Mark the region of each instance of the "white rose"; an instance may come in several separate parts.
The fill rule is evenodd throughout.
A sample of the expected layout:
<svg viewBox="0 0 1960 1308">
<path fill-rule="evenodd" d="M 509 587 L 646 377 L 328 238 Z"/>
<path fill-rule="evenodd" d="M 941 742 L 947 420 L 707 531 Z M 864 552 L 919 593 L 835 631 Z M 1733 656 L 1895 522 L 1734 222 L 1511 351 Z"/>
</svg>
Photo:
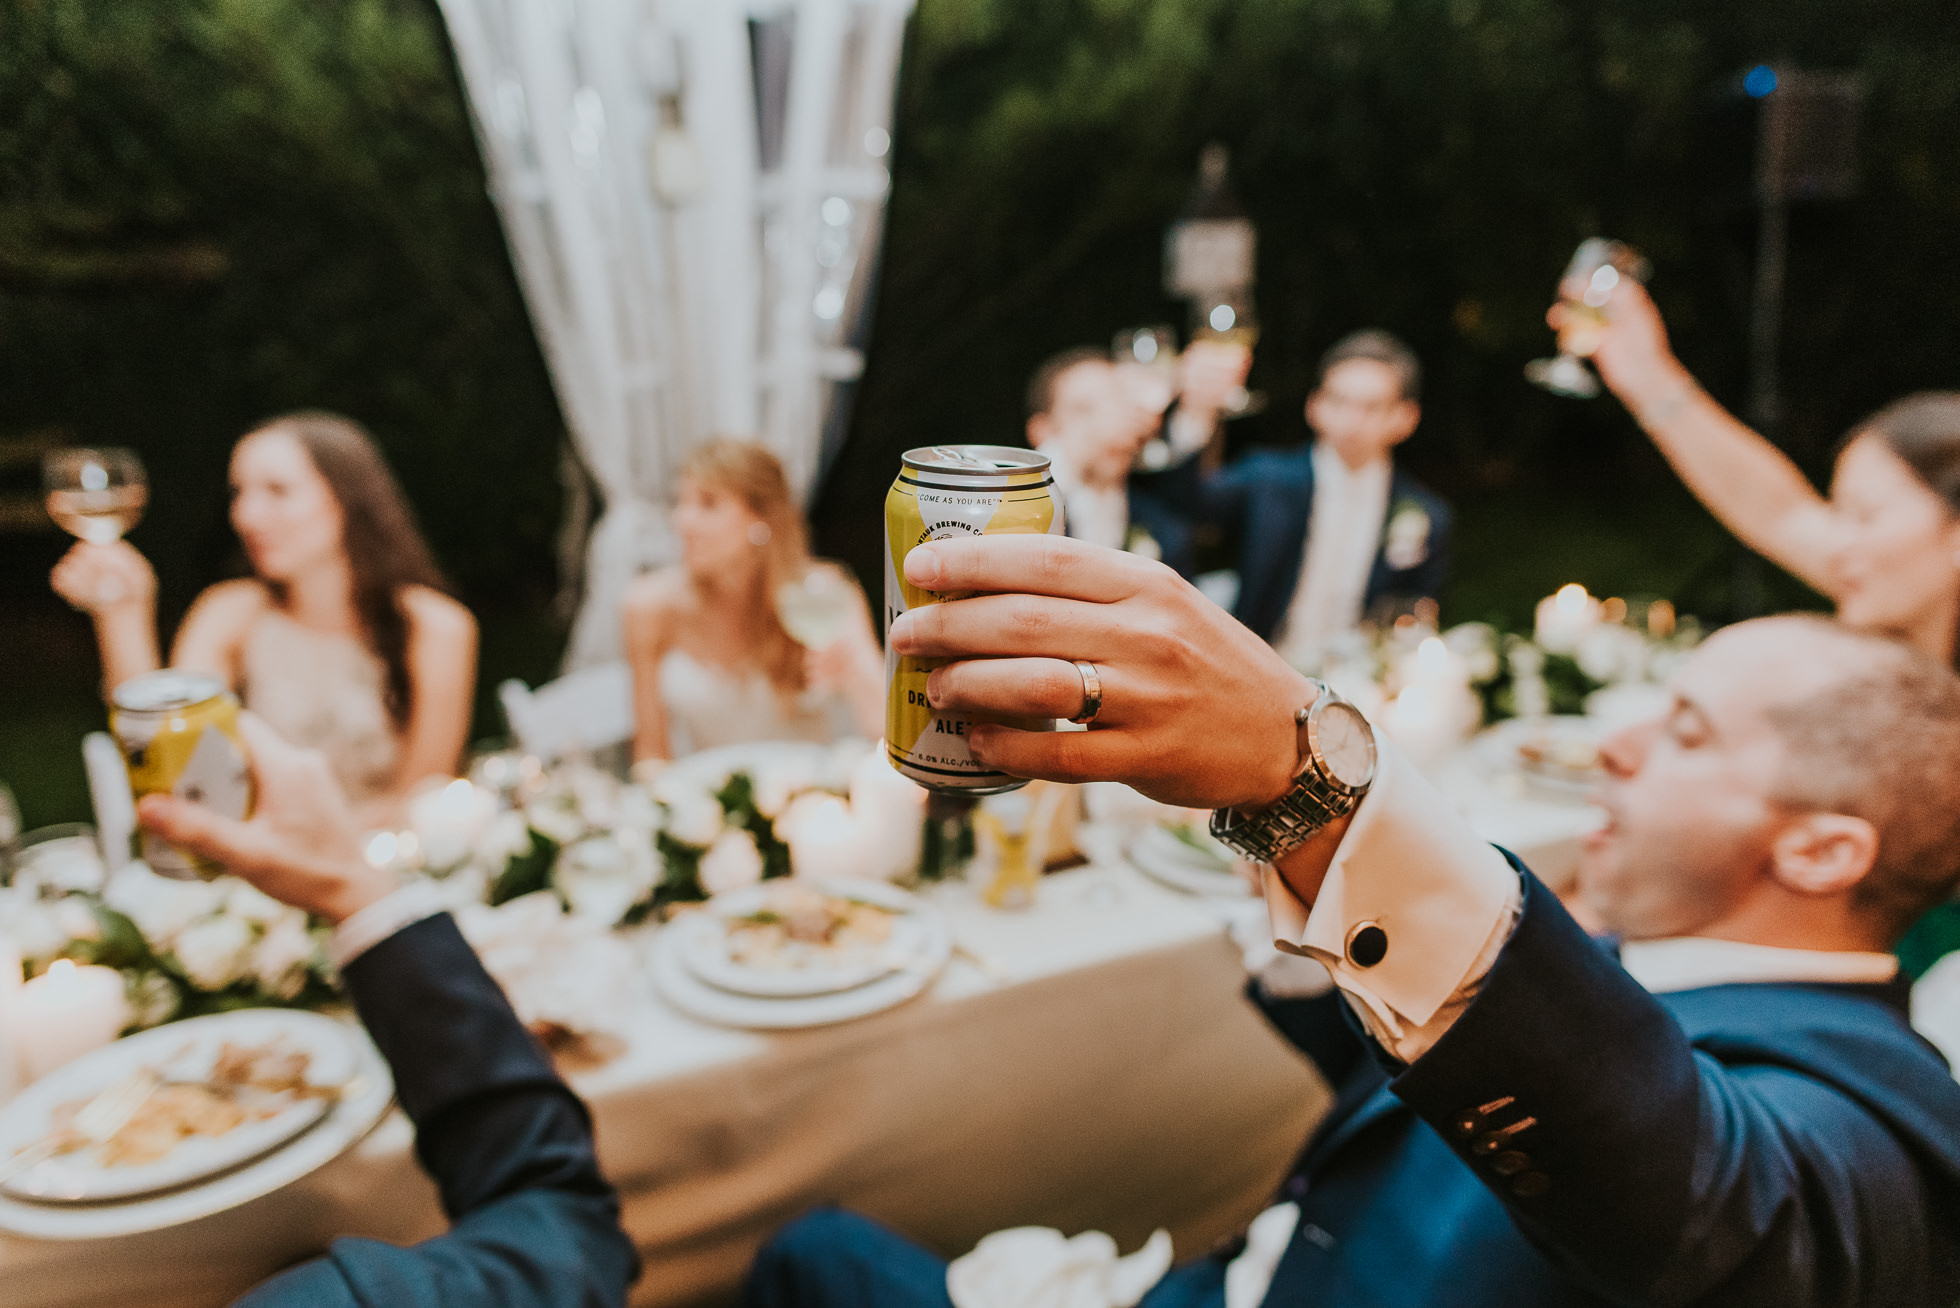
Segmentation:
<svg viewBox="0 0 1960 1308">
<path fill-rule="evenodd" d="M 50 907 L 24 896 L 18 905 L 10 908 L 5 919 L 5 929 L 26 962 L 37 963 L 56 957 L 71 939 Z"/>
<path fill-rule="evenodd" d="M 119 870 L 104 889 L 104 901 L 111 907 L 129 917 L 153 948 L 167 949 L 180 931 L 196 920 L 219 911 L 224 891 L 215 883 L 176 880 L 160 877 L 141 864 L 132 863 Z"/>
<path fill-rule="evenodd" d="M 747 830 L 727 830 L 716 839 L 701 860 L 699 867 L 699 878 L 703 889 L 710 897 L 756 885 L 762 879 L 763 861 L 752 835 Z"/>
<path fill-rule="evenodd" d="M 238 879 L 226 878 L 217 884 L 225 886 L 224 911 L 255 925 L 266 926 L 279 920 L 291 911 L 287 907 L 247 882 Z"/>
<path fill-rule="evenodd" d="M 526 810 L 526 818 L 530 827 L 561 846 L 575 843 L 586 831 L 585 824 L 577 811 L 561 802 L 549 801 L 535 804 Z"/>
<path fill-rule="evenodd" d="M 622 844 L 611 836 L 595 836 L 565 847 L 553 867 L 553 881 L 574 914 L 596 920 L 608 926 L 617 924 L 651 887 L 643 883 L 641 871 Z"/>
<path fill-rule="evenodd" d="M 52 897 L 78 892 L 95 892 L 101 890 L 106 872 L 99 850 L 93 839 L 84 836 L 59 838 L 22 850 L 13 880 L 17 887 L 26 891 L 44 893 Z"/>
<path fill-rule="evenodd" d="M 761 815 L 772 820 L 781 814 L 798 788 L 800 779 L 792 769 L 779 763 L 765 763 L 750 773 L 752 795 L 755 807 Z"/>
<path fill-rule="evenodd" d="M 81 898 L 67 897 L 55 902 L 53 906 L 54 916 L 62 931 L 72 940 L 85 941 L 99 940 L 101 935 L 100 925 L 95 915 Z"/>
<path fill-rule="evenodd" d="M 1473 684 L 1483 684 L 1495 679 L 1499 671 L 1498 634 L 1495 628 L 1485 623 L 1473 622 L 1461 624 L 1443 633 L 1442 638 L 1449 649 L 1464 661 L 1466 670 Z"/>
<path fill-rule="evenodd" d="M 172 951 L 187 977 L 203 991 L 220 991 L 249 973 L 256 933 L 251 925 L 236 917 L 217 915 L 192 923 L 178 934 Z"/>
<path fill-rule="evenodd" d="M 499 870 L 512 859 L 532 852 L 534 845 L 529 824 L 524 813 L 516 811 L 499 813 L 487 826 L 475 850 L 475 861 Z"/>
<path fill-rule="evenodd" d="M 292 1000 L 304 988 L 309 967 L 315 955 L 315 944 L 302 913 L 291 912 L 271 924 L 253 951 L 251 969 L 259 984 L 281 1000 Z"/>
<path fill-rule="evenodd" d="M 628 787 L 621 790 L 618 797 L 617 825 L 651 833 L 661 827 L 662 817 L 659 807 L 646 791 L 638 787 Z"/>
<path fill-rule="evenodd" d="M 1640 634 L 1625 626 L 1603 623 L 1591 627 L 1580 636 L 1574 654 L 1575 660 L 1586 675 L 1596 681 L 1610 683 L 1640 679 L 1645 670 L 1646 642 Z"/>
<path fill-rule="evenodd" d="M 705 849 L 713 845 L 723 831 L 724 815 L 720 803 L 712 794 L 698 790 L 681 790 L 665 801 L 667 808 L 666 830 L 673 838 L 683 843 Z"/>
</svg>

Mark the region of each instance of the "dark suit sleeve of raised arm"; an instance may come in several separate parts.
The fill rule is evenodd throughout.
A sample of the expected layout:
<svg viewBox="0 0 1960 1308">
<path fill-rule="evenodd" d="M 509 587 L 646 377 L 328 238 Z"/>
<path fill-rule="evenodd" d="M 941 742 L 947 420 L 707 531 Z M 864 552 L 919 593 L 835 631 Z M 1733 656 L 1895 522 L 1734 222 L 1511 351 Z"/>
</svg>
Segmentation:
<svg viewBox="0 0 1960 1308">
<path fill-rule="evenodd" d="M 619 1224 L 617 1197 L 599 1172 L 587 1112 L 522 1025 L 447 914 L 411 925 L 358 957 L 346 970 L 346 984 L 370 1033 L 393 1071 L 401 1104 L 417 1126 L 417 1155 L 438 1186 L 453 1229 L 410 1249 L 355 1239 L 337 1241 L 326 1258 L 261 1287 L 246 1303 L 471 1305 L 548 1308 L 621 1304 L 637 1271 L 637 1256 Z"/>
<path fill-rule="evenodd" d="M 1799 1067 L 1762 1058 L 1726 1063 L 1694 1049 L 1674 1016 L 1581 931 L 1543 885 L 1528 876 L 1521 920 L 1473 1001 L 1439 1041 L 1392 1083 L 1396 1094 L 1420 1114 L 1509 1209 L 1523 1232 L 1581 1282 L 1611 1302 L 1646 1304 L 1855 1305 L 1926 1300 L 1872 1295 L 1872 1286 L 1929 1288 L 1930 1179 L 1901 1141 L 1864 1104 Z"/>
</svg>

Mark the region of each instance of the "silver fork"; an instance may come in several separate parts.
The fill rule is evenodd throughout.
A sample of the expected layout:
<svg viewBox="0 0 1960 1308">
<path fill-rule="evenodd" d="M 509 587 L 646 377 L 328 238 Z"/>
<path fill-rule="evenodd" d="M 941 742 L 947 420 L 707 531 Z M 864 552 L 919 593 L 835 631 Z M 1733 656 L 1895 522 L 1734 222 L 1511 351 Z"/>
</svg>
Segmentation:
<svg viewBox="0 0 1960 1308">
<path fill-rule="evenodd" d="M 79 1111 L 68 1131 L 54 1134 L 19 1152 L 0 1166 L 0 1183 L 7 1181 L 52 1157 L 78 1138 L 85 1147 L 103 1144 L 116 1134 L 156 1092 L 162 1084 L 155 1071 L 144 1069 L 100 1092 Z"/>
</svg>

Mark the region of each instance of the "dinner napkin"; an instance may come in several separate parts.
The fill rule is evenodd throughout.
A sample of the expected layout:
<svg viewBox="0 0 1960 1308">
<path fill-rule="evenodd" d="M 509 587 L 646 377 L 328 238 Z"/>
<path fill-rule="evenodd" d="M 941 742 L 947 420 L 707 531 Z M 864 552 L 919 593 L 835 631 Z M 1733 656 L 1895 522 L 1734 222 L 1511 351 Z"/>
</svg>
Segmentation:
<svg viewBox="0 0 1960 1308">
<path fill-rule="evenodd" d="M 1227 1267 L 1225 1282 L 1225 1308 L 1259 1308 L 1265 1299 L 1278 1265 L 1297 1227 L 1300 1211 L 1296 1203 L 1283 1203 L 1267 1209 L 1254 1219 L 1247 1232 L 1245 1248 Z"/>
<path fill-rule="evenodd" d="M 1172 1265 L 1172 1243 L 1168 1232 L 1159 1229 L 1137 1253 L 1120 1258 L 1113 1238 L 1099 1231 L 1085 1232 L 1071 1238 L 1052 1228 L 1026 1227 L 999 1231 L 982 1239 L 973 1251 L 949 1264 L 946 1283 L 955 1308 L 1132 1308 Z"/>
</svg>

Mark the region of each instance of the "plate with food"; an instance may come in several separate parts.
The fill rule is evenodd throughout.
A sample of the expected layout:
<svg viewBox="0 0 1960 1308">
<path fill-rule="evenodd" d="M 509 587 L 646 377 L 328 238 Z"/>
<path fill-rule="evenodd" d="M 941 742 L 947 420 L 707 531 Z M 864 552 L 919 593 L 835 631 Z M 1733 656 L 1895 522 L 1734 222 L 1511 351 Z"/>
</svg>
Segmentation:
<svg viewBox="0 0 1960 1308">
<path fill-rule="evenodd" d="M 358 1046 L 345 1025 L 312 1013 L 264 1009 L 225 1013 L 167 1025 L 126 1038 L 49 1073 L 0 1109 L 0 1164 L 31 1148 L 53 1146 L 54 1155 L 0 1183 L 4 1195 L 48 1205 L 125 1201 L 198 1183 L 246 1165 L 295 1141 L 330 1114 L 360 1065 Z M 78 1127 L 78 1120 L 99 1094 L 134 1083 L 145 1086 L 132 1113 L 107 1137 L 96 1141 Z"/>
<path fill-rule="evenodd" d="M 703 910 L 682 916 L 669 928 L 677 954 L 694 976 L 729 993 L 770 999 L 803 998 L 856 989 L 902 969 L 929 953 L 934 931 L 920 901 L 906 891 L 884 882 L 782 878 L 716 897 Z"/>
<path fill-rule="evenodd" d="M 1246 898 L 1255 893 L 1250 884 L 1234 870 L 1234 853 L 1210 835 L 1203 815 L 1194 815 L 1184 819 L 1159 822 L 1141 829 L 1128 850 L 1130 862 L 1152 879 L 1184 893 L 1213 898 Z"/>
<path fill-rule="evenodd" d="M 1479 737 L 1478 747 L 1486 761 L 1502 769 L 1517 772 L 1535 786 L 1561 798 L 1584 800 L 1604 774 L 1600 758 L 1601 726 L 1591 718 L 1577 716 L 1556 716 L 1533 719 L 1514 719 L 1498 724 Z"/>
</svg>

